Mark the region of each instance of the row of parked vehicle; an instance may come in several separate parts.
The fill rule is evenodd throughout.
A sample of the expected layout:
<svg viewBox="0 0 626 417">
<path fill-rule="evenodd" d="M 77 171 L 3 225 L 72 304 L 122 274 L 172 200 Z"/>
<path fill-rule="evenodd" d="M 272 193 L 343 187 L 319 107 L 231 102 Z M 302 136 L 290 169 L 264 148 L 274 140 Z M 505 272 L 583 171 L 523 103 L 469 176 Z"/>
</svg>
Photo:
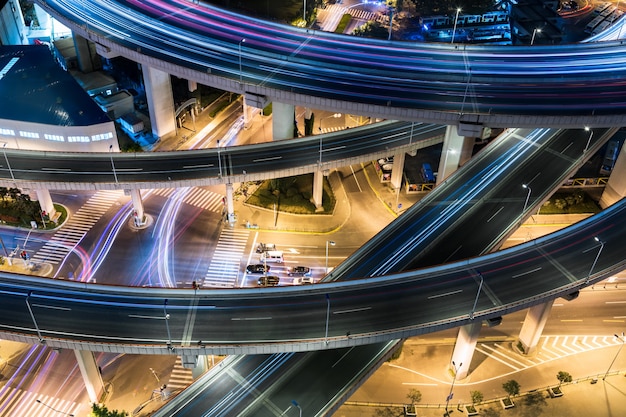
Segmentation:
<svg viewBox="0 0 626 417">
<path fill-rule="evenodd" d="M 268 275 L 272 267 L 267 263 L 278 263 L 282 264 L 284 260 L 282 251 L 276 250 L 276 246 L 271 243 L 259 243 L 255 251 L 261 254 L 259 264 L 251 264 L 246 267 L 246 272 L 252 274 L 264 274 L 257 281 L 258 286 L 266 287 L 279 285 L 280 281 L 279 277 L 275 275 Z M 294 278 L 294 284 L 298 285 L 303 284 L 313 284 L 311 268 L 304 266 L 295 266 L 287 268 L 287 275 Z"/>
</svg>

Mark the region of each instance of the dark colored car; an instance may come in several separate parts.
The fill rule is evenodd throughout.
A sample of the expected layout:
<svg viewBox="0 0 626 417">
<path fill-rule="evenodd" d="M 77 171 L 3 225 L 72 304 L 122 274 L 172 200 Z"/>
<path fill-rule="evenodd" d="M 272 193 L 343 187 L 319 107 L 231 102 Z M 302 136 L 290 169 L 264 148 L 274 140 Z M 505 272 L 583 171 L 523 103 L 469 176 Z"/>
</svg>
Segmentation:
<svg viewBox="0 0 626 417">
<path fill-rule="evenodd" d="M 261 264 L 251 264 L 246 267 L 247 274 L 248 273 L 262 273 L 269 272 L 270 268 L 269 264 L 268 266 Z"/>
<path fill-rule="evenodd" d="M 300 276 L 302 277 L 311 275 L 311 270 L 309 267 L 303 266 L 297 266 L 289 268 L 288 273 L 289 276 Z"/>
<path fill-rule="evenodd" d="M 262 287 L 273 286 L 277 286 L 279 283 L 279 277 L 275 276 L 263 276 L 258 279 L 258 286 Z"/>
</svg>

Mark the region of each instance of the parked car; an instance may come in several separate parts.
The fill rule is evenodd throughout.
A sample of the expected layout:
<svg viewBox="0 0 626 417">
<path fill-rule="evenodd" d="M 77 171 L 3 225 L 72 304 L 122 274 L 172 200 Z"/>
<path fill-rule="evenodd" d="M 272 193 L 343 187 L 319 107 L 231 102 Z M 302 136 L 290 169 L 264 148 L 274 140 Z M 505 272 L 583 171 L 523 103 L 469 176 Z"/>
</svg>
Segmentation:
<svg viewBox="0 0 626 417">
<path fill-rule="evenodd" d="M 277 286 L 279 283 L 279 277 L 277 276 L 263 276 L 258 279 L 258 286 L 262 287 L 273 286 Z"/>
<path fill-rule="evenodd" d="M 312 275 L 311 270 L 309 267 L 303 266 L 293 266 L 295 267 L 290 267 L 288 270 L 288 275 L 291 276 L 298 276 L 302 277 L 303 276 L 307 276 L 307 277 Z"/>
<path fill-rule="evenodd" d="M 269 272 L 270 268 L 270 266 L 269 265 L 259 264 L 251 264 L 246 267 L 246 271 L 249 273 L 264 273 Z"/>
<path fill-rule="evenodd" d="M 298 285 L 313 284 L 313 278 L 309 276 L 305 276 L 301 277 L 297 277 L 293 279 L 293 285 Z"/>
<path fill-rule="evenodd" d="M 275 251 L 276 249 L 276 245 L 272 243 L 259 243 L 256 249 L 256 253 L 261 253 L 271 251 Z"/>
</svg>

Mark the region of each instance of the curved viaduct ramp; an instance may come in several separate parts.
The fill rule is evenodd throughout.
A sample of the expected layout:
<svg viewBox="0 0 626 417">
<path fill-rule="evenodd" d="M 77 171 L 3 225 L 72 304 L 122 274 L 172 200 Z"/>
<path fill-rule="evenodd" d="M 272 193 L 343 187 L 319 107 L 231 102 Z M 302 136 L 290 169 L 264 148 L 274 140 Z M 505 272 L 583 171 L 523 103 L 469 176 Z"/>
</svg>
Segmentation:
<svg viewBox="0 0 626 417">
<path fill-rule="evenodd" d="M 82 153 L 15 150 L 2 150 L 8 164 L 0 164 L 0 184 L 8 187 L 39 188 L 66 190 L 171 188 L 220 184 L 276 178 L 326 170 L 377 159 L 398 152 L 410 152 L 444 142 L 445 127 L 438 125 L 407 122 L 385 121 L 379 123 L 327 134 L 259 144 L 187 151 L 126 153 Z"/>
<path fill-rule="evenodd" d="M 316 350 L 376 343 L 464 325 L 472 321 L 496 317 L 572 293 L 585 286 L 623 270 L 626 264 L 621 243 L 626 239 L 626 199 L 584 221 L 547 237 L 492 254 L 455 263 L 392 275 L 349 282 L 319 284 L 305 288 L 293 287 L 228 290 L 184 290 L 125 288 L 70 282 L 54 282 L 46 278 L 23 277 L 17 282 L 12 274 L 0 274 L 0 290 L 3 295 L 1 332 L 2 338 L 27 342 L 41 341 L 52 347 L 101 351 L 153 354 L 210 354 L 268 353 L 298 350 Z M 193 337 L 184 338 L 182 328 L 193 329 Z M 484 279 L 482 292 L 478 292 L 480 274 Z M 601 239 L 603 251 L 597 256 L 601 249 L 595 237 Z"/>
<path fill-rule="evenodd" d="M 275 101 L 356 114 L 365 114 L 387 119 L 424 121 L 442 124 L 470 123 L 496 127 L 546 127 L 579 128 L 583 126 L 622 126 L 626 124 L 626 47 L 620 42 L 605 42 L 549 46 L 481 46 L 395 42 L 350 37 L 271 23 L 204 5 L 196 5 L 186 0 L 154 1 L 127 0 L 88 2 L 77 0 L 46 0 L 37 3 L 79 34 L 96 43 L 99 52 L 107 56 L 122 55 L 174 75 L 230 91 L 263 96 Z"/>
<path fill-rule="evenodd" d="M 357 345 L 404 337 L 462 324 L 469 319 L 448 308 L 448 302 L 461 306 L 474 302 L 475 293 L 467 288 L 476 285 L 476 274 L 470 270 L 476 264 L 485 275 L 494 269 L 494 284 L 511 279 L 511 259 L 519 257 L 512 267 L 519 268 L 525 262 L 550 276 L 535 276 L 528 286 L 512 285 L 515 291 L 500 302 L 482 297 L 474 317 L 497 315 L 572 291 L 581 285 L 581 266 L 594 254 L 588 243 L 581 241 L 582 253 L 575 251 L 555 252 L 546 257 L 549 265 L 536 268 L 544 259 L 535 258 L 534 247 L 525 252 L 509 251 L 491 258 L 495 264 L 474 260 L 455 265 L 408 273 L 394 278 L 377 278 L 299 288 L 199 291 L 156 289 L 119 288 L 27 278 L 16 284 L 6 283 L 7 301 L 4 328 L 6 337 L 16 340 L 33 340 L 13 333 L 35 334 L 51 345 L 60 347 L 141 353 L 162 353 L 176 348 L 194 354 L 210 352 L 227 353 L 263 353 L 288 350 L 308 350 Z M 572 167 L 584 163 L 584 158 L 573 159 L 583 147 L 567 132 L 538 129 L 520 137 L 513 131 L 501 138 L 485 153 L 462 168 L 456 176 L 469 188 L 457 196 L 454 191 L 460 188 L 448 179 L 442 188 L 451 190 L 450 202 L 472 205 L 474 199 L 497 202 L 507 201 L 514 206 L 522 205 L 524 193 L 509 186 L 486 182 L 484 178 L 498 174 L 513 181 L 524 181 L 524 175 L 532 175 L 537 193 L 525 213 L 515 207 L 513 219 L 526 215 L 549 191 L 559 184 Z M 593 230 L 599 230 L 608 248 L 610 235 L 604 236 L 604 215 L 600 214 L 586 225 Z M 620 265 L 622 257 L 609 258 L 606 252 L 598 271 L 612 271 L 613 265 Z M 549 264 L 556 258 L 561 271 L 572 269 L 567 275 L 555 273 Z M 492 222 L 493 215 L 486 213 L 497 234 L 501 232 L 499 222 Z M 409 220 L 424 213 L 411 209 L 406 216 Z M 427 210 L 443 204 L 426 201 L 423 205 Z M 545 156 L 552 160 L 551 171 L 545 171 Z M 395 246 L 399 254 L 412 258 L 413 254 Z M 561 247 L 573 237 L 564 235 L 559 240 Z M 351 257 L 344 264 L 350 266 L 360 262 Z M 468 183 L 464 175 L 475 178 L 476 185 Z M 614 131 L 610 130 L 597 136 L 604 139 Z M 599 139 L 592 145 L 596 149 L 603 142 Z M 544 169 L 543 176 L 536 175 L 536 169 Z M 499 213 L 503 210 L 496 206 L 489 209 Z M 432 230 L 430 239 L 441 234 Z M 535 286 L 536 281 L 543 283 L 541 289 Z M 489 291 L 489 295 L 499 297 L 497 292 Z M 592 249 L 597 243 L 590 238 Z M 441 220 L 441 228 L 449 227 Z M 542 247 L 540 253 L 552 248 Z M 462 286 L 455 290 L 455 282 Z"/>
</svg>

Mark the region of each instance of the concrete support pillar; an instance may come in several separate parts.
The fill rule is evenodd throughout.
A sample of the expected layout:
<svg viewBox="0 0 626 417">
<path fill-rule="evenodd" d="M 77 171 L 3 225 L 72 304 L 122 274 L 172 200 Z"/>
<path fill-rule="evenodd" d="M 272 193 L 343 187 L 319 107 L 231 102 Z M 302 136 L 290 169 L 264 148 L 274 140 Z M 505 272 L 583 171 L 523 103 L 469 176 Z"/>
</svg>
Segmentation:
<svg viewBox="0 0 626 417">
<path fill-rule="evenodd" d="M 476 141 L 476 139 L 471 137 L 464 137 L 463 143 L 459 160 L 459 166 L 462 166 L 471 159 Z"/>
<path fill-rule="evenodd" d="M 607 184 L 604 190 L 599 203 L 602 208 L 605 209 L 626 196 L 626 142 L 625 142 L 619 154 L 613 169 L 612 170 Z"/>
<path fill-rule="evenodd" d="M 195 380 L 204 374 L 209 368 L 209 357 L 206 355 L 198 355 L 196 359 L 196 361 L 195 365 L 192 369 L 192 375 L 194 380 Z"/>
<path fill-rule="evenodd" d="M 78 66 L 80 70 L 84 73 L 89 73 L 94 71 L 94 64 L 93 60 L 98 57 L 95 53 L 95 47 L 93 53 L 91 48 L 90 41 L 79 35 L 73 32 L 73 39 L 76 52 Z"/>
<path fill-rule="evenodd" d="M 173 98 L 170 75 L 167 73 L 151 67 L 147 65 L 142 65 L 142 70 L 143 76 L 153 135 L 159 138 L 166 138 L 174 136 L 176 131 L 174 105 Z"/>
<path fill-rule="evenodd" d="M 75 350 L 74 351 L 89 398 L 90 402 L 95 403 L 100 403 L 100 395 L 104 390 L 104 385 L 100 371 L 95 359 L 93 352 L 89 351 Z"/>
<path fill-rule="evenodd" d="M 521 344 L 525 354 L 531 354 L 535 352 L 538 342 L 550 313 L 554 300 L 551 300 L 545 303 L 531 307 L 528 311 L 520 332 L 519 341 Z"/>
<path fill-rule="evenodd" d="M 302 129 L 303 129 L 304 136 L 309 136 L 313 134 L 314 118 L 314 113 L 313 113 L 311 108 L 309 107 L 305 107 L 304 112 L 304 117 Z"/>
<path fill-rule="evenodd" d="M 189 92 L 193 92 L 197 90 L 197 82 L 193 80 L 188 80 L 188 90 Z"/>
<path fill-rule="evenodd" d="M 444 181 L 451 173 L 455 172 L 459 165 L 460 158 L 464 140 L 463 136 L 458 135 L 456 125 L 448 125 L 446 130 L 436 182 L 437 185 Z"/>
<path fill-rule="evenodd" d="M 294 137 L 295 121 L 295 109 L 294 105 L 281 103 L 277 102 L 273 102 L 272 107 L 272 124 L 273 140 L 277 140 L 290 139 Z"/>
<path fill-rule="evenodd" d="M 35 190 L 37 197 L 39 203 L 42 211 L 46 212 L 51 220 L 56 213 L 51 196 L 49 190 L 45 189 L 39 189 Z"/>
<path fill-rule="evenodd" d="M 23 25 L 24 27 L 24 19 L 20 5 L 19 0 L 9 0 L 4 7 L 0 9 L 0 45 L 11 45 L 28 44 L 28 38 L 24 34 Z"/>
<path fill-rule="evenodd" d="M 227 183 L 226 186 L 226 205 L 225 209 L 226 209 L 227 220 L 232 224 L 235 220 L 234 206 L 233 199 L 233 186 L 231 183 Z"/>
<path fill-rule="evenodd" d="M 394 154 L 394 158 L 392 167 L 391 182 L 394 189 L 397 190 L 401 187 L 402 183 L 403 175 L 403 171 L 406 153 L 404 152 L 399 152 Z"/>
<path fill-rule="evenodd" d="M 460 327 L 454 349 L 451 362 L 449 365 L 450 369 L 454 370 L 453 361 L 456 365 L 457 369 L 456 379 L 462 379 L 468 376 L 470 365 L 481 328 L 482 324 L 482 321 L 475 321 L 477 322 Z"/>
<path fill-rule="evenodd" d="M 251 120 L 250 110 L 250 106 L 248 106 L 246 99 L 244 95 L 243 102 L 243 110 L 244 124 L 244 128 L 248 128 Z"/>
<path fill-rule="evenodd" d="M 318 170 L 314 172 L 313 185 L 313 194 L 312 199 L 317 209 L 318 208 L 322 207 L 323 201 L 323 186 L 324 174 L 322 170 Z"/>
<path fill-rule="evenodd" d="M 139 226 L 143 224 L 145 220 L 145 214 L 143 202 L 141 195 L 141 190 L 137 189 L 131 189 L 130 192 L 131 199 L 133 206 L 135 222 L 136 225 Z"/>
</svg>

